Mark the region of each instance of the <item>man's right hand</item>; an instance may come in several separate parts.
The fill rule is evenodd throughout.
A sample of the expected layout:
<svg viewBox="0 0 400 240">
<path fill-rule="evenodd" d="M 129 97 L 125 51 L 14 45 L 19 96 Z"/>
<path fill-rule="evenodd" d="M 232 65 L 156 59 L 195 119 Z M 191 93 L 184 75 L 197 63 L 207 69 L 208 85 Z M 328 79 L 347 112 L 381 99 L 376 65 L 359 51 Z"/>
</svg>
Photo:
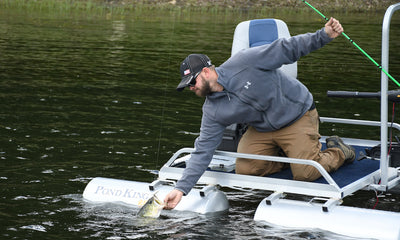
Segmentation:
<svg viewBox="0 0 400 240">
<path fill-rule="evenodd" d="M 179 190 L 175 189 L 168 193 L 164 200 L 165 205 L 164 208 L 165 209 L 172 209 L 176 207 L 176 206 L 180 201 L 184 193 Z"/>
</svg>

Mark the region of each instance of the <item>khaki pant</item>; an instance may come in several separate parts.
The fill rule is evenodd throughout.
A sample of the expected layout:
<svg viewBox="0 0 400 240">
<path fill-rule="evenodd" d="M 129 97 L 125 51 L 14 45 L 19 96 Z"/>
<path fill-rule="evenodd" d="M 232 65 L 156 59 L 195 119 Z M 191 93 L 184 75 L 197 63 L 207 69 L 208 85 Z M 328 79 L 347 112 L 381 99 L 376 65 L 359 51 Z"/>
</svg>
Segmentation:
<svg viewBox="0 0 400 240">
<path fill-rule="evenodd" d="M 271 132 L 259 132 L 250 126 L 241 139 L 238 146 L 238 152 L 243 153 L 258 154 L 263 155 L 278 156 L 281 149 L 287 157 L 293 158 L 313 160 L 319 163 L 329 172 L 337 170 L 344 162 L 344 154 L 339 148 L 330 148 L 321 152 L 321 144 L 319 141 L 319 119 L 317 109 L 310 110 L 301 118 L 293 124 L 289 126 L 279 130 Z M 281 171 L 288 164 L 277 162 L 238 158 L 236 161 L 236 173 L 249 175 L 264 176 Z M 311 166 L 300 164 L 289 164 L 295 180 L 312 181 L 320 177 L 321 175 L 318 170 Z"/>
</svg>

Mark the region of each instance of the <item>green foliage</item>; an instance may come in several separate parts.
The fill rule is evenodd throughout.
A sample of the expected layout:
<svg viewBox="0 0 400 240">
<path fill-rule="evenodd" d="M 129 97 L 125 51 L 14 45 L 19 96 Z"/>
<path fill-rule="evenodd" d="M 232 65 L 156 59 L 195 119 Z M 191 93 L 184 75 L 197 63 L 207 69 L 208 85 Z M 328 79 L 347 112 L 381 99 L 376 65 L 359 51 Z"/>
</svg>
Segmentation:
<svg viewBox="0 0 400 240">
<path fill-rule="evenodd" d="M 64 12 L 79 11 L 107 14 L 123 14 L 127 11 L 138 11 L 159 9 L 163 10 L 186 11 L 197 11 L 220 14 L 229 11 L 267 11 L 279 9 L 286 9 L 289 11 L 312 11 L 300 0 L 254 0 L 250 1 L 246 0 L 2 0 L 0 3 L 0 8 L 19 8 L 27 10 L 52 11 Z M 325 11 L 354 12 L 379 11 L 383 11 L 389 6 L 397 2 L 397 0 L 326 0 L 310 0 L 309 2 L 318 9 Z"/>
</svg>

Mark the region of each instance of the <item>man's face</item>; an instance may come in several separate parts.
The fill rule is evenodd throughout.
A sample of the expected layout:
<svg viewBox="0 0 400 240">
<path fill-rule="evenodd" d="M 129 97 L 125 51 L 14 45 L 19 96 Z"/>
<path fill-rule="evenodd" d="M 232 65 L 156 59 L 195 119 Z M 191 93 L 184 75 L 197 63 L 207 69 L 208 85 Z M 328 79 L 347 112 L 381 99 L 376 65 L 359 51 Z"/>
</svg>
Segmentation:
<svg viewBox="0 0 400 240">
<path fill-rule="evenodd" d="M 211 93 L 211 90 L 209 82 L 203 77 L 203 72 L 199 74 L 196 79 L 196 83 L 194 86 L 190 86 L 190 90 L 194 92 L 195 92 L 196 95 L 200 97 L 204 97 L 210 93 Z"/>
</svg>

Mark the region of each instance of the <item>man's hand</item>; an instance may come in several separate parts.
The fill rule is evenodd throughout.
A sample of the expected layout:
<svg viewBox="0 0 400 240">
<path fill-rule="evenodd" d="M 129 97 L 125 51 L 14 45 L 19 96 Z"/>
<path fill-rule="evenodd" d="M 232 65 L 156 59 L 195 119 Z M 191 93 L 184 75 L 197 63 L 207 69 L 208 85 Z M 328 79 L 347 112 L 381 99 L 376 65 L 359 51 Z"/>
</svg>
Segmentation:
<svg viewBox="0 0 400 240">
<path fill-rule="evenodd" d="M 168 193 L 164 200 L 165 205 L 164 208 L 165 209 L 172 209 L 176 207 L 176 206 L 180 201 L 184 193 L 176 189 L 175 189 Z"/>
<path fill-rule="evenodd" d="M 331 17 L 329 21 L 325 24 L 325 31 L 330 38 L 335 38 L 342 34 L 343 30 L 343 28 L 339 21 L 334 18 Z"/>
</svg>

